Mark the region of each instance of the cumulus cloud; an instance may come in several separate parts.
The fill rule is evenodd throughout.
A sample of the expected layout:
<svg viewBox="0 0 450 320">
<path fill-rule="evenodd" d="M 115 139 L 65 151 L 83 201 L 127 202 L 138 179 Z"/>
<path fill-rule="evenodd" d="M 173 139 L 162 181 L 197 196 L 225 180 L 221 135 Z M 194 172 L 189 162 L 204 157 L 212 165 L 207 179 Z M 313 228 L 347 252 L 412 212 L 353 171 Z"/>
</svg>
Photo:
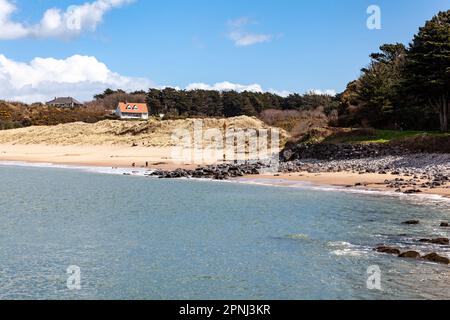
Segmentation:
<svg viewBox="0 0 450 320">
<path fill-rule="evenodd" d="M 259 84 L 252 84 L 246 85 L 228 82 L 228 81 L 217 83 L 212 85 L 204 83 L 193 83 L 189 85 L 184 89 L 189 90 L 204 90 L 227 91 L 231 91 L 242 92 L 246 91 L 251 92 L 257 92 L 262 93 L 267 92 L 275 94 L 284 97 L 286 97 L 293 93 L 286 90 L 280 90 L 270 89 L 266 90 Z"/>
<path fill-rule="evenodd" d="M 11 0 L 0 0 L 0 39 L 7 40 L 28 37 L 36 37 L 40 38 L 47 37 L 62 37 L 64 38 L 76 36 L 86 31 L 94 31 L 102 21 L 104 14 L 114 8 L 133 2 L 135 0 L 97 0 L 93 2 L 70 6 L 64 10 L 57 8 L 51 8 L 45 11 L 39 23 L 32 25 L 28 25 L 18 22 L 12 20 L 12 15 L 17 9 Z"/>
<path fill-rule="evenodd" d="M 238 19 L 228 21 L 227 25 L 229 26 L 230 30 L 227 35 L 229 39 L 233 41 L 235 45 L 241 47 L 246 46 L 250 46 L 258 43 L 262 43 L 271 41 L 273 37 L 271 34 L 254 33 L 245 30 L 245 27 L 251 24 L 255 24 L 257 23 L 246 17 L 242 17 Z"/>
<path fill-rule="evenodd" d="M 233 91 L 242 92 L 246 91 L 253 92 L 263 92 L 261 85 L 257 84 L 243 85 L 229 82 L 225 81 L 227 82 L 222 82 L 211 85 L 204 83 L 193 83 L 187 86 L 185 90 L 197 90 L 195 89 L 204 90 L 227 91 Z"/>
<path fill-rule="evenodd" d="M 103 91 L 106 88 L 118 89 L 119 88 L 130 91 L 139 90 L 146 90 L 154 85 L 149 79 L 130 77 L 123 76 L 110 70 L 105 64 L 99 61 L 95 57 L 76 55 L 64 59 L 44 58 L 36 58 L 28 63 L 19 62 L 9 59 L 3 55 L 0 55 L 0 98 L 10 100 L 17 100 L 27 102 L 43 102 L 56 96 L 72 96 L 80 100 L 86 101 L 92 99 L 93 95 Z"/>
<path fill-rule="evenodd" d="M 287 97 L 292 94 L 294 94 L 290 91 L 286 90 L 280 90 L 272 89 L 272 88 L 267 91 L 270 93 L 272 93 L 282 97 Z"/>
<path fill-rule="evenodd" d="M 266 92 L 270 93 L 275 94 L 282 97 L 286 97 L 294 93 L 292 91 L 284 90 L 279 90 L 271 88 L 265 89 L 259 84 L 248 84 L 248 85 L 229 82 L 226 81 L 218 83 L 212 85 L 204 83 L 193 83 L 188 85 L 185 89 L 189 91 L 190 90 L 203 90 L 226 91 L 231 91 L 242 92 L 246 91 L 263 93 Z M 317 89 L 310 89 L 305 93 L 310 93 L 314 94 L 336 96 L 336 90 L 332 89 L 323 90 Z"/>
</svg>

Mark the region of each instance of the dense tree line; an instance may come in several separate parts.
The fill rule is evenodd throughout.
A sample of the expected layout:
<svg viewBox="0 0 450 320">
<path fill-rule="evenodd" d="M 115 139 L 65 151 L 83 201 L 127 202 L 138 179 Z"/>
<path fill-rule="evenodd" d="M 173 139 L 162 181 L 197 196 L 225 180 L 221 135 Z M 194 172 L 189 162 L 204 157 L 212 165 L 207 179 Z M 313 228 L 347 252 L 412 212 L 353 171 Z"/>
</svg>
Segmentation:
<svg viewBox="0 0 450 320">
<path fill-rule="evenodd" d="M 327 95 L 316 94 L 311 92 L 303 95 L 294 94 L 284 97 L 271 93 L 227 91 L 223 92 L 208 90 L 178 90 L 171 88 L 163 89 L 149 89 L 148 93 L 140 92 L 127 93 L 121 90 L 115 91 L 108 89 L 102 94 L 95 96 L 96 100 L 100 102 L 107 102 L 108 106 L 116 104 L 120 100 L 126 99 L 130 101 L 142 100 L 144 96 L 152 114 L 156 115 L 163 114 L 168 118 L 179 118 L 196 116 L 217 117 L 231 117 L 243 115 L 252 116 L 259 116 L 264 110 L 310 110 L 320 106 L 328 112 L 336 109 L 338 105 L 338 100 L 334 97 Z"/>
<path fill-rule="evenodd" d="M 379 53 L 372 54 L 369 66 L 363 69 L 360 78 L 348 84 L 347 88 L 339 97 L 341 103 L 339 109 L 339 121 L 342 126 L 356 125 L 371 126 L 381 128 L 441 130 L 448 131 L 448 122 L 450 103 L 450 10 L 438 14 L 425 24 L 415 36 L 411 44 L 407 47 L 401 44 L 386 44 L 381 47 Z"/>
</svg>

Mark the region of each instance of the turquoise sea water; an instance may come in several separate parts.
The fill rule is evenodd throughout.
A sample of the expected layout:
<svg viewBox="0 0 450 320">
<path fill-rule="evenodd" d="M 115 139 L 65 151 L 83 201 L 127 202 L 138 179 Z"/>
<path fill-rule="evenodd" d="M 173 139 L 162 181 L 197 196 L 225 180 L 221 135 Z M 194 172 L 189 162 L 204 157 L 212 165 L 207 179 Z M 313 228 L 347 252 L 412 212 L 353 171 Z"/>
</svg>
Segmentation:
<svg viewBox="0 0 450 320">
<path fill-rule="evenodd" d="M 168 180 L 96 173 L 54 168 L 0 166 L 0 299 L 387 299 L 450 298 L 449 267 L 374 253 L 371 249 L 379 243 L 394 244 L 427 252 L 433 249 L 449 254 L 448 247 L 419 247 L 414 239 L 435 236 L 450 236 L 449 232 L 438 227 L 441 221 L 450 220 L 450 205 L 446 202 L 407 197 L 402 198 L 341 192 L 202 181 Z M 381 271 L 382 291 L 367 289 L 367 267 L 377 264 Z M 73 264 L 81 268 L 81 290 L 68 290 L 66 269 Z M 405 226 L 400 222 L 417 218 L 423 222 L 418 226 Z"/>
</svg>

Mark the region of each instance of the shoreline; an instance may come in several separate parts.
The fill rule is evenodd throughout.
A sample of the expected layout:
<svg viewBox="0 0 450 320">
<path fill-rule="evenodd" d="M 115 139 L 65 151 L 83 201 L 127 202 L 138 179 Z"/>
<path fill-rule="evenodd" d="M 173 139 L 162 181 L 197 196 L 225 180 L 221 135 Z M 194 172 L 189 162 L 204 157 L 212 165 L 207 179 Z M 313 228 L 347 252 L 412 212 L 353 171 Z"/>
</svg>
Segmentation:
<svg viewBox="0 0 450 320">
<path fill-rule="evenodd" d="M 184 164 L 180 161 L 172 161 L 171 147 L 148 147 L 76 145 L 72 146 L 42 145 L 37 144 L 29 145 L 0 144 L 0 162 L 6 163 L 11 162 L 21 165 L 31 164 L 38 166 L 46 165 L 51 167 L 66 166 L 73 168 L 81 167 L 86 168 L 100 168 L 104 171 L 109 172 L 113 169 L 122 169 L 130 172 L 137 171 L 146 172 L 150 170 L 167 170 L 171 171 L 177 169 L 194 170 L 199 166 L 190 164 Z M 387 192 L 394 194 L 401 194 L 405 189 L 398 192 L 386 185 L 386 180 L 403 179 L 407 180 L 409 176 L 402 174 L 394 175 L 388 172 L 384 174 L 376 173 L 364 173 L 347 170 L 336 172 L 310 172 L 299 169 L 299 171 L 274 174 L 263 174 L 246 176 L 242 178 L 257 181 L 263 181 L 274 186 L 293 183 L 309 183 L 314 186 L 328 186 L 340 188 L 366 191 Z M 450 188 L 444 186 L 433 188 L 421 188 L 418 194 L 435 195 L 450 198 Z M 319 166 L 324 166 L 327 161 L 319 161 Z"/>
<path fill-rule="evenodd" d="M 395 192 L 392 188 L 388 188 L 384 182 L 386 179 L 407 178 L 406 176 L 387 174 L 368 173 L 366 174 L 357 174 L 350 172 L 326 173 L 319 173 L 297 172 L 296 173 L 282 174 L 264 174 L 253 176 L 245 176 L 246 179 L 274 181 L 284 181 L 292 183 L 299 182 L 309 183 L 314 186 L 330 186 L 340 188 L 344 190 L 348 189 L 365 191 L 384 192 L 388 192 L 391 194 L 405 194 L 400 192 Z M 450 189 L 443 187 L 445 188 L 423 189 L 422 192 L 416 194 L 431 195 L 435 195 L 450 199 Z"/>
<path fill-rule="evenodd" d="M 153 168 L 165 170 L 174 170 L 180 167 L 188 169 L 196 168 L 195 166 L 184 164 L 180 161 L 172 161 L 171 147 L 141 147 L 119 146 L 97 146 L 81 145 L 69 146 L 47 145 L 35 145 L 0 144 L 0 161 L 5 162 L 21 162 L 39 164 L 46 164 L 95 167 L 114 168 L 146 168 L 148 162 L 148 168 Z"/>
<path fill-rule="evenodd" d="M 392 190 L 374 182 L 367 185 L 359 187 L 346 185 L 344 182 L 348 182 L 350 180 L 336 180 L 336 176 L 332 174 L 291 173 L 293 174 L 266 174 L 252 175 L 221 181 L 211 179 L 185 178 L 180 178 L 186 180 L 224 182 L 273 187 L 285 187 L 327 191 L 346 192 L 366 194 L 371 194 L 394 197 L 408 197 L 411 199 L 417 199 L 421 197 L 429 198 L 435 196 L 434 200 L 450 201 L 450 189 L 429 191 L 418 194 L 408 195 L 401 193 L 397 193 Z M 128 167 L 113 167 L 96 164 L 91 165 L 81 164 L 55 163 L 46 162 L 7 160 L 9 161 L 0 160 L 0 166 L 32 167 L 77 170 L 81 170 L 85 172 L 96 173 L 121 175 L 141 177 L 149 176 L 148 173 L 159 169 L 155 167 L 144 168 Z M 371 179 L 380 179 L 379 174 L 370 174 Z M 341 176 L 347 173 L 340 173 Z M 355 177 L 350 177 L 350 179 L 355 179 Z"/>
</svg>

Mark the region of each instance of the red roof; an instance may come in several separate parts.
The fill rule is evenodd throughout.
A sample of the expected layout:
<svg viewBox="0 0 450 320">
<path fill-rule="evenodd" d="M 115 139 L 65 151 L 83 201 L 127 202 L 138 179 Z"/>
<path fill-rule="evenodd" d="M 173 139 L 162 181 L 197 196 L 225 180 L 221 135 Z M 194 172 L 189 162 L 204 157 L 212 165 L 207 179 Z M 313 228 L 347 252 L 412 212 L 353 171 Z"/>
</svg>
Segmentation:
<svg viewBox="0 0 450 320">
<path fill-rule="evenodd" d="M 121 113 L 149 113 L 148 108 L 146 103 L 131 103 L 119 102 L 119 104 L 118 108 L 119 108 Z"/>
</svg>

